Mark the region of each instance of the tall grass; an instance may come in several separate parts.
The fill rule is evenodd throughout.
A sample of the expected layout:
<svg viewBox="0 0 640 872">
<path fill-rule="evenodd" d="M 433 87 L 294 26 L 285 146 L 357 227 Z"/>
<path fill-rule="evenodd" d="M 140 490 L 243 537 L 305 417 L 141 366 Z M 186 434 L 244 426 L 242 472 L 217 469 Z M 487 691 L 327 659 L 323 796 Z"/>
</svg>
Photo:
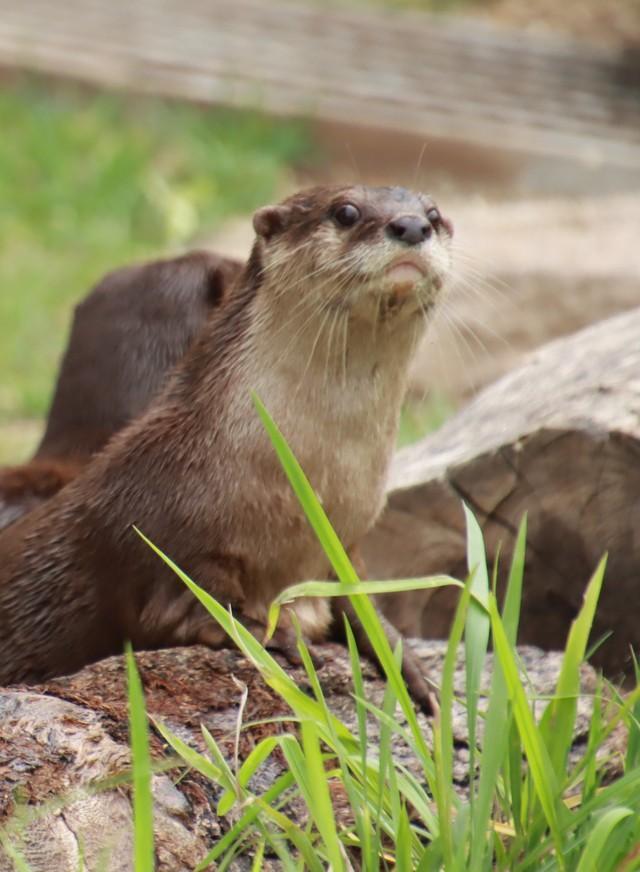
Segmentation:
<svg viewBox="0 0 640 872">
<path fill-rule="evenodd" d="M 268 413 L 256 398 L 256 406 L 287 475 L 337 575 L 338 584 L 311 582 L 286 590 L 273 605 L 271 626 L 282 603 L 299 596 L 348 594 L 375 647 L 387 681 L 382 709 L 367 701 L 353 635 L 348 633 L 357 729 L 351 730 L 331 713 L 303 639 L 298 641 L 313 698 L 306 696 L 263 647 L 218 603 L 161 554 L 256 667 L 268 685 L 288 703 L 298 732 L 264 739 L 252 752 L 248 769 L 225 773 L 224 813 L 241 812 L 241 817 L 197 868 L 216 862 L 224 869 L 232 858 L 245 851 L 274 852 L 286 868 L 461 870 L 611 870 L 640 868 L 639 686 L 624 698 L 602 681 L 594 697 L 587 746 L 579 758 L 572 754 L 581 672 L 607 561 L 602 559 L 586 588 L 583 607 L 571 627 L 554 694 L 548 699 L 534 699 L 516 649 L 525 557 L 526 518 L 519 527 L 502 604 L 496 592 L 496 574 L 488 568 L 481 532 L 473 515 L 466 509 L 469 576 L 465 584 L 446 578 L 413 580 L 415 588 L 458 583 L 462 593 L 452 626 L 440 683 L 440 709 L 433 721 L 431 742 L 424 724 L 416 716 L 401 675 L 399 652 L 391 652 L 367 593 L 407 589 L 412 582 L 361 582 L 296 460 Z M 454 669 L 463 650 L 467 685 L 464 698 L 470 747 L 467 794 L 462 797 L 453 777 L 453 740 Z M 630 730 L 629 750 L 620 779 L 604 785 L 600 748 L 620 722 Z M 288 769 L 265 795 L 254 794 L 246 778 L 278 748 L 283 752 Z M 390 738 L 406 742 L 422 772 L 420 779 L 393 760 Z M 206 761 L 163 727 L 163 736 L 186 763 L 203 771 Z M 283 804 L 290 788 L 296 791 L 309 813 L 306 822 L 289 817 Z M 348 814 L 336 817 L 329 798 L 338 783 L 348 800 Z M 480 684 L 489 643 L 494 652 L 489 691 L 481 693 Z M 367 741 L 367 718 L 378 721 L 379 740 L 374 748 Z M 219 770 L 223 755 L 209 736 Z"/>
</svg>

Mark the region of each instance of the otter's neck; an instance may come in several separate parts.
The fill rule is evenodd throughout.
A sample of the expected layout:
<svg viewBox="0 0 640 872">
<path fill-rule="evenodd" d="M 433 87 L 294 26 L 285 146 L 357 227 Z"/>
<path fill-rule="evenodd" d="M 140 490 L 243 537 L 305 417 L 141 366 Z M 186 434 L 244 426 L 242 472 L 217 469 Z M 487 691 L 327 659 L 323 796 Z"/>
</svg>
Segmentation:
<svg viewBox="0 0 640 872">
<path fill-rule="evenodd" d="M 409 364 L 424 329 L 423 315 L 392 314 L 376 323 L 336 304 L 332 308 L 306 302 L 304 287 L 283 289 L 265 279 L 252 285 L 248 280 L 238 288 L 227 309 L 209 324 L 184 363 L 172 392 L 181 409 L 199 409 L 200 421 L 212 432 L 232 434 L 261 426 L 250 396 L 255 391 L 297 450 L 294 434 L 300 430 L 303 421 L 320 422 L 333 429 L 331 439 L 366 439 L 376 431 L 392 448 L 406 386 Z"/>
<path fill-rule="evenodd" d="M 373 322 L 340 305 L 324 305 L 301 301 L 302 295 L 278 295 L 276 289 L 267 286 L 260 289 L 252 305 L 252 315 L 243 362 L 240 390 L 255 390 L 275 416 L 277 408 L 286 413 L 293 408 L 297 414 L 332 414 L 337 425 L 339 417 L 358 418 L 366 406 L 387 420 L 397 418 L 405 391 L 409 364 L 424 329 L 423 316 L 401 313 Z"/>
</svg>

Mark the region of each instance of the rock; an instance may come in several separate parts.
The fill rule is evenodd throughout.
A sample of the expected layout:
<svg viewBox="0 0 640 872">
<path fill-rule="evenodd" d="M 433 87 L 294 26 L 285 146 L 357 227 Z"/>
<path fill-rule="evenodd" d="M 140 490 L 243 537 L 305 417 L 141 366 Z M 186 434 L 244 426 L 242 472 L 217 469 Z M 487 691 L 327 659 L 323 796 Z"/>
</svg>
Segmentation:
<svg viewBox="0 0 640 872">
<path fill-rule="evenodd" d="M 34 872 L 76 872 L 82 855 L 88 872 L 128 872 L 133 869 L 131 796 L 126 781 L 106 790 L 103 782 L 124 772 L 129 764 L 125 663 L 119 656 L 91 665 L 73 675 L 35 687 L 13 687 L 0 690 L 0 824 L 6 826 L 13 845 L 24 853 Z M 136 654 L 149 712 L 198 751 L 206 750 L 199 725 L 206 725 L 233 766 L 236 730 L 243 685 L 248 689 L 244 723 L 288 715 L 287 706 L 265 686 L 257 671 L 238 652 L 194 647 Z M 153 786 L 157 869 L 161 872 L 191 871 L 226 830 L 234 817 L 218 818 L 214 810 L 221 791 L 197 772 L 182 768 L 183 776 L 174 781 L 175 772 L 154 775 Z M 356 729 L 350 661 L 343 645 L 329 644 L 318 649 L 325 662 L 318 674 L 330 708 L 352 730 Z M 524 647 L 519 651 L 535 694 L 551 694 L 559 672 L 561 655 Z M 458 790 L 464 795 L 468 777 L 465 708 L 456 702 L 454 712 L 454 777 Z M 439 681 L 446 644 L 441 642 L 410 641 L 429 674 Z M 286 728 L 279 723 L 263 723 L 241 731 L 238 753 L 242 761 L 259 739 Z M 263 792 L 282 771 L 283 757 L 275 753 L 255 776 L 251 787 Z M 367 698 L 379 706 L 385 688 L 373 665 L 362 663 Z M 577 750 L 588 732 L 590 696 L 580 698 L 575 741 Z M 422 781 L 420 766 L 403 742 L 394 741 L 394 756 Z M 167 749 L 158 732 L 151 729 L 151 750 L 156 762 L 167 756 Z M 582 692 L 592 694 L 597 679 L 591 667 L 583 667 Z M 375 754 L 379 734 L 373 720 L 369 726 L 369 746 Z M 308 683 L 302 670 L 287 667 L 294 681 L 303 688 Z M 456 673 L 456 690 L 463 693 L 464 669 L 460 659 Z M 0 871 L 14 870 L 0 848 Z M 417 715 L 430 743 L 430 722 L 421 714 Z M 489 654 L 482 686 L 488 686 L 492 658 Z M 238 870 L 250 867 L 240 859 L 230 868 Z M 609 744 L 621 741 L 616 732 Z M 293 806 L 302 818 L 305 809 Z"/>
</svg>

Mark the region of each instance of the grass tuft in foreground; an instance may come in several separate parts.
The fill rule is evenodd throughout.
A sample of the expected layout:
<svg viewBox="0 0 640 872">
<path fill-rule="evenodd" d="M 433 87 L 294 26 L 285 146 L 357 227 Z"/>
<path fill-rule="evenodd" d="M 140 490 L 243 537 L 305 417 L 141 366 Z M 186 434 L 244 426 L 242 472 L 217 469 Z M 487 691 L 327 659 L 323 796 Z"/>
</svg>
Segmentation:
<svg viewBox="0 0 640 872">
<path fill-rule="evenodd" d="M 155 724 L 184 767 L 194 769 L 212 782 L 217 798 L 216 814 L 228 820 L 228 829 L 196 869 L 225 869 L 241 854 L 253 855 L 253 869 L 260 869 L 265 856 L 276 857 L 284 870 L 448 870 L 518 870 L 564 870 L 610 872 L 640 867 L 640 685 L 625 697 L 601 681 L 594 695 L 586 745 L 572 751 L 581 669 L 604 576 L 604 558 L 588 583 L 582 608 L 570 631 L 555 692 L 550 699 L 534 699 L 516 650 L 525 554 L 526 520 L 520 525 L 501 607 L 496 596 L 496 573 L 489 573 L 480 530 L 472 514 L 466 510 L 469 576 L 465 584 L 446 577 L 414 580 L 415 587 L 458 585 L 462 591 L 450 634 L 440 682 L 440 709 L 429 732 L 416 716 L 400 672 L 400 652 L 390 650 L 367 592 L 406 589 L 410 582 L 361 582 L 298 464 L 266 410 L 256 398 L 257 408 L 291 483 L 338 576 L 337 584 L 310 582 L 285 591 L 273 606 L 272 622 L 281 604 L 294 597 L 348 593 L 375 647 L 388 682 L 380 709 L 366 699 L 359 659 L 352 633 L 346 626 L 353 677 L 355 727 L 343 723 L 329 710 L 309 653 L 300 638 L 299 647 L 312 694 L 308 696 L 269 653 L 232 615 L 149 543 L 205 607 L 291 710 L 290 731 L 259 740 L 245 761 L 230 765 L 212 735 L 202 726 L 207 755 L 197 752 L 161 723 Z M 143 701 L 132 655 L 128 654 L 129 667 L 137 872 L 151 869 L 151 796 Z M 463 796 L 453 776 L 453 736 L 454 672 L 460 652 L 465 652 L 467 733 L 474 741 L 469 753 L 468 792 Z M 620 724 L 627 728 L 629 740 L 620 778 L 604 783 L 606 761 L 600 754 L 606 740 Z M 262 793 L 252 788 L 252 776 L 278 751 L 287 763 L 281 775 Z M 405 742 L 418 766 L 411 772 L 393 758 L 392 743 Z M 489 692 L 479 691 L 489 643 L 495 651 Z M 308 813 L 305 821 L 291 815 L 291 798 L 299 798 Z M 0 831 L 0 842 L 19 859 L 19 847 Z M 378 723 L 376 746 L 369 741 L 373 718 Z M 342 797 L 339 815 L 330 799 L 337 794 Z"/>
<path fill-rule="evenodd" d="M 297 732 L 264 739 L 236 773 L 229 768 L 211 736 L 208 740 L 214 766 L 162 727 L 163 736 L 188 765 L 207 773 L 224 789 L 217 812 L 227 814 L 236 811 L 235 823 L 197 868 L 216 862 L 224 869 L 234 856 L 248 851 L 278 855 L 285 869 L 443 870 L 614 870 L 638 868 L 640 837 L 639 686 L 625 698 L 609 687 L 605 703 L 603 681 L 594 697 L 587 745 L 581 755 L 571 754 L 581 672 L 607 561 L 603 558 L 586 588 L 583 606 L 570 631 L 555 692 L 551 699 L 534 700 L 516 650 L 525 554 L 526 518 L 520 526 L 501 608 L 496 595 L 496 573 L 489 573 L 480 528 L 466 508 L 469 576 L 465 585 L 448 578 L 414 580 L 415 588 L 457 583 L 462 589 L 441 676 L 440 711 L 434 720 L 430 742 L 416 716 L 400 673 L 399 652 L 391 652 L 367 593 L 406 589 L 411 582 L 360 582 L 299 465 L 265 409 L 256 398 L 257 408 L 289 479 L 340 580 L 335 584 L 309 582 L 284 591 L 273 606 L 272 624 L 281 604 L 297 596 L 350 594 L 383 666 L 388 685 L 381 710 L 365 699 L 358 656 L 352 634 L 348 633 L 358 729 L 352 731 L 329 711 L 305 644 L 298 642 L 314 698 L 309 698 L 255 639 L 226 610 L 161 554 L 261 673 L 266 683 L 288 703 Z M 466 676 L 465 700 L 470 747 L 467 796 L 462 798 L 453 778 L 453 674 L 463 642 Z M 619 723 L 626 724 L 631 738 L 622 778 L 605 785 L 599 750 Z M 250 776 L 279 747 L 289 768 L 265 794 L 257 795 L 249 787 Z M 391 737 L 406 742 L 423 772 L 420 779 L 395 762 L 391 753 Z M 294 821 L 286 812 L 291 789 L 300 796 L 309 812 L 307 822 Z M 492 681 L 486 697 L 479 688 L 489 642 L 494 650 Z M 349 813 L 337 819 L 330 798 L 337 785 L 348 800 Z M 376 748 L 367 743 L 367 719 L 373 717 L 380 723 Z"/>
</svg>

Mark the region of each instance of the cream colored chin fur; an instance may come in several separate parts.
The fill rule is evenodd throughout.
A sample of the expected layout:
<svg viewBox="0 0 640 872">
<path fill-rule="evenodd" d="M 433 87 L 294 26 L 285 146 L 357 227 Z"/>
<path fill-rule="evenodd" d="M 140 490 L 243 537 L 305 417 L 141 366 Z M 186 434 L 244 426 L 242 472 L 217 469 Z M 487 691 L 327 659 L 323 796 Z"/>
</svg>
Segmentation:
<svg viewBox="0 0 640 872">
<path fill-rule="evenodd" d="M 409 362 L 427 323 L 419 305 L 409 306 L 375 324 L 371 315 L 379 310 L 379 295 L 371 288 L 330 286 L 324 277 L 306 279 L 308 267 L 297 276 L 287 275 L 285 295 L 276 269 L 256 297 L 252 331 L 235 380 L 233 401 L 229 405 L 233 425 L 225 429 L 234 442 L 229 453 L 239 466 L 228 473 L 252 487 L 262 502 L 247 509 L 245 486 L 237 505 L 229 504 L 229 530 L 248 528 L 258 531 L 255 543 L 254 590 L 260 592 L 260 600 L 252 603 L 251 617 L 264 622 L 269 603 L 285 586 L 304 580 L 328 578 L 330 566 L 305 519 L 279 466 L 273 463 L 273 449 L 252 406 L 250 391 L 255 391 L 283 432 L 322 503 L 340 539 L 347 548 L 355 546 L 373 524 L 383 507 L 387 473 L 394 447 L 401 404 L 404 397 Z M 304 633 L 311 639 L 322 637 L 330 620 L 330 611 L 325 600 L 302 600 L 292 605 Z M 437 294 L 429 279 L 421 293 Z M 335 304 L 351 301 L 349 308 Z"/>
</svg>

